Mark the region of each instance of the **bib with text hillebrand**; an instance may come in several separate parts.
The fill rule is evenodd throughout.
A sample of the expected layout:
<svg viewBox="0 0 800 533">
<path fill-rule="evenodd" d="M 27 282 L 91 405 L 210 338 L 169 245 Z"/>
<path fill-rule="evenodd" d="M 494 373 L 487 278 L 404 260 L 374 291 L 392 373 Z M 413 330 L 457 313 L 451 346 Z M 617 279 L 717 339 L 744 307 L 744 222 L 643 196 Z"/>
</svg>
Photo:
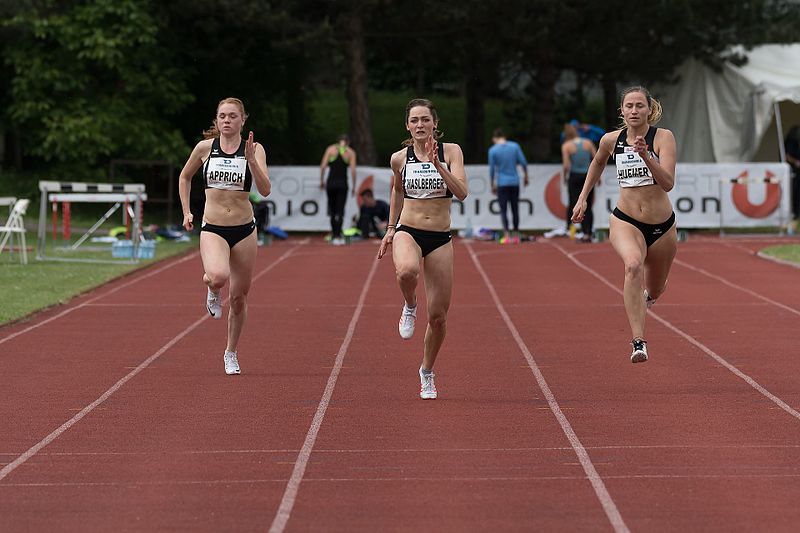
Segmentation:
<svg viewBox="0 0 800 533">
<path fill-rule="evenodd" d="M 246 178 L 247 162 L 243 156 L 234 156 L 232 157 L 211 157 L 207 162 L 205 171 L 206 185 L 209 188 L 228 190 L 241 191 L 245 190 L 244 186 Z"/>
<path fill-rule="evenodd" d="M 406 198 L 415 199 L 423 199 L 444 198 L 451 197 L 444 180 L 432 162 L 407 162 L 405 166 L 404 186 Z"/>
<path fill-rule="evenodd" d="M 623 153 L 615 153 L 616 170 L 619 184 L 622 187 L 636 187 L 656 184 L 650 172 L 645 162 L 639 154 L 633 151 L 633 148 L 625 145 Z M 655 157 L 652 151 L 651 156 Z"/>
</svg>

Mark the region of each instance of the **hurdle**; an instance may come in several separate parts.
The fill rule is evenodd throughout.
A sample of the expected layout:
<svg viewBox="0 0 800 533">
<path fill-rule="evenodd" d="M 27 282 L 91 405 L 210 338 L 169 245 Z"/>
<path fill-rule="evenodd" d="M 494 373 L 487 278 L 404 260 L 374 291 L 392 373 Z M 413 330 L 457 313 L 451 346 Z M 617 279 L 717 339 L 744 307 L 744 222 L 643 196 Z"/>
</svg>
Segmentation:
<svg viewBox="0 0 800 533">
<path fill-rule="evenodd" d="M 143 204 L 147 199 L 144 184 L 115 184 L 47 181 L 39 181 L 41 200 L 38 230 L 37 259 L 41 260 L 104 263 L 139 262 L 139 246 L 142 239 Z M 71 251 L 75 251 L 107 220 L 124 204 L 123 211 L 127 236 L 132 236 L 133 253 L 130 261 L 109 259 L 69 257 L 54 257 L 46 255 L 47 210 L 48 204 L 53 205 L 51 209 L 54 241 L 57 233 L 57 204 L 62 203 L 64 213 L 63 234 L 65 241 L 70 240 L 70 216 L 72 203 L 109 203 L 113 204 L 80 238 L 67 248 Z"/>
</svg>

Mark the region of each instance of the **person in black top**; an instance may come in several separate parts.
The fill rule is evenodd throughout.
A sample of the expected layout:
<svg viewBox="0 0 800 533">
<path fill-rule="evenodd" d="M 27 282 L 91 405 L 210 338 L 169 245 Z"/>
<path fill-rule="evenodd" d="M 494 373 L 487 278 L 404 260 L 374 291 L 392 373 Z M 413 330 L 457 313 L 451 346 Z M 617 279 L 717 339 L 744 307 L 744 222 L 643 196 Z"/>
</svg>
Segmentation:
<svg viewBox="0 0 800 533">
<path fill-rule="evenodd" d="M 331 244 L 336 245 L 345 244 L 342 234 L 342 229 L 348 190 L 347 177 L 347 170 L 350 169 L 352 177 L 352 195 L 355 196 L 357 176 L 356 158 L 357 158 L 355 150 L 349 146 L 349 137 L 343 133 L 339 138 L 337 143 L 328 146 L 323 155 L 320 167 L 320 188 L 326 189 L 328 200 L 328 210 L 332 226 Z M 325 168 L 329 168 L 326 188 L 325 180 Z"/>
<path fill-rule="evenodd" d="M 794 125 L 788 133 L 785 139 L 785 151 L 786 161 L 791 167 L 791 183 L 790 187 L 791 193 L 791 205 L 793 218 L 800 218 L 800 125 Z"/>
<path fill-rule="evenodd" d="M 677 237 L 675 217 L 670 200 L 667 194 L 675 185 L 676 143 L 672 131 L 652 126 L 661 118 L 661 106 L 643 86 L 627 88 L 622 94 L 621 110 L 624 127 L 605 134 L 590 165 L 584 186 L 573 211 L 572 220 L 577 223 L 583 220 L 587 211 L 588 194 L 599 180 L 609 158 L 614 155 L 620 188 L 620 196 L 609 222 L 611 244 L 624 263 L 624 303 L 633 338 L 632 363 L 645 362 L 649 358 L 644 337 L 646 311 L 665 290 L 669 273 L 677 250 Z"/>
<path fill-rule="evenodd" d="M 251 283 L 257 251 L 257 243 L 253 210 L 249 197 L 252 182 L 263 197 L 270 195 L 271 186 L 266 163 L 265 151 L 262 145 L 254 141 L 252 131 L 246 140 L 240 136 L 247 117 L 243 103 L 238 98 L 227 98 L 219 102 L 215 118 L 210 129 L 204 132 L 204 139 L 196 145 L 179 176 L 179 194 L 184 214 L 183 227 L 188 231 L 193 230 L 193 217 L 189 205 L 192 176 L 202 167 L 206 198 L 200 237 L 200 249 L 204 270 L 203 280 L 207 287 L 206 308 L 214 319 L 222 318 L 222 304 L 221 289 L 230 282 L 229 294 L 230 306 L 227 343 L 224 358 L 225 372 L 230 375 L 240 373 L 237 352 L 237 346 L 247 315 L 247 296 Z"/>
<path fill-rule="evenodd" d="M 453 197 L 463 201 L 469 193 L 461 148 L 453 143 L 439 143 L 438 116 L 433 103 L 425 99 L 413 99 L 406 106 L 406 128 L 412 136 L 403 143 L 405 147 L 392 155 L 390 164 L 393 171 L 389 223 L 378 252 L 379 259 L 392 247 L 397 280 L 405 301 L 399 324 L 401 338 L 410 339 L 414 332 L 417 308 L 416 290 L 422 263 L 427 301 L 428 325 L 425 335 L 423 360 L 419 370 L 421 399 L 436 399 L 437 393 L 434 383 L 433 366 L 446 335 L 446 321 L 451 299 L 453 283 L 453 252 L 450 211 Z"/>
<path fill-rule="evenodd" d="M 377 236 L 382 238 L 385 233 L 389 218 L 389 205 L 384 201 L 375 199 L 372 189 L 365 189 L 360 193 L 361 201 L 360 213 L 357 225 L 363 237 Z"/>
</svg>

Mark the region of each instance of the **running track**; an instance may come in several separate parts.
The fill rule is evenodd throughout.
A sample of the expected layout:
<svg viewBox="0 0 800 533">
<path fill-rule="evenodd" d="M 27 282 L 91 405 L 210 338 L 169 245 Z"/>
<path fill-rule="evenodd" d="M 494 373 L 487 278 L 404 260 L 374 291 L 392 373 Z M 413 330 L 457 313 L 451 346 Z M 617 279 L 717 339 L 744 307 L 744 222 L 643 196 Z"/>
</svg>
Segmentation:
<svg viewBox="0 0 800 533">
<path fill-rule="evenodd" d="M 241 377 L 223 375 L 224 322 L 206 317 L 199 256 L 195 254 L 158 264 L 0 331 L 0 531 L 680 531 L 797 531 L 800 526 L 800 366 L 795 345 L 800 321 L 800 270 L 756 257 L 766 241 L 699 238 L 681 244 L 668 291 L 648 316 L 649 363 L 633 366 L 629 361 L 628 330 L 620 295 L 622 268 L 608 244 L 579 245 L 561 240 L 505 247 L 456 241 L 456 286 L 447 339 L 436 368 L 440 400 L 425 403 L 417 397 L 423 325 L 411 341 L 401 341 L 396 328 L 401 302 L 389 256 L 375 263 L 375 242 L 330 248 L 317 239 L 293 239 L 261 250 L 250 300 L 250 314 L 240 347 Z"/>
</svg>

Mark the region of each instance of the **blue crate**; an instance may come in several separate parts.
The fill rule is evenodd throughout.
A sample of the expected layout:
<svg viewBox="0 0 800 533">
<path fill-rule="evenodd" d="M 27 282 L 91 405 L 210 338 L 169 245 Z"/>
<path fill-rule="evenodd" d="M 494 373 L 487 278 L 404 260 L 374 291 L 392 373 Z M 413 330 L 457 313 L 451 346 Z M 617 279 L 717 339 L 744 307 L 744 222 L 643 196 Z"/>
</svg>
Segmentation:
<svg viewBox="0 0 800 533">
<path fill-rule="evenodd" d="M 112 258 L 133 258 L 133 242 L 130 240 L 120 240 L 112 243 Z M 155 240 L 147 240 L 140 242 L 137 255 L 139 259 L 150 259 L 154 258 L 155 252 Z"/>
</svg>

